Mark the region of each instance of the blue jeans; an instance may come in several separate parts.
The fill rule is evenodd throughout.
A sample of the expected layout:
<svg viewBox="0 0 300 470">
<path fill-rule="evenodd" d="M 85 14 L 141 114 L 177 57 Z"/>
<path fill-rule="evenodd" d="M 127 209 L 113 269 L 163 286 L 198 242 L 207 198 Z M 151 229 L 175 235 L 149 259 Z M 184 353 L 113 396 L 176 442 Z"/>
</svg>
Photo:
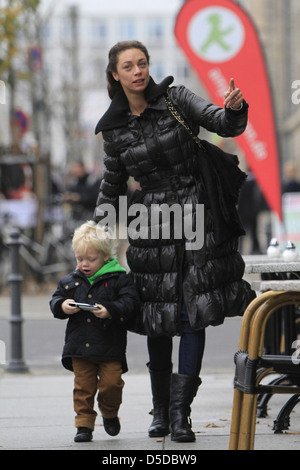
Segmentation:
<svg viewBox="0 0 300 470">
<path fill-rule="evenodd" d="M 199 376 L 201 368 L 205 344 L 205 329 L 197 331 L 192 330 L 190 325 L 186 308 L 183 303 L 181 315 L 182 329 L 182 335 L 180 339 L 178 363 L 178 373 L 191 376 Z M 149 366 L 151 370 L 166 370 L 170 368 L 172 364 L 172 355 L 173 343 L 171 337 L 163 336 L 156 338 L 148 338 L 148 349 L 150 362 Z"/>
</svg>

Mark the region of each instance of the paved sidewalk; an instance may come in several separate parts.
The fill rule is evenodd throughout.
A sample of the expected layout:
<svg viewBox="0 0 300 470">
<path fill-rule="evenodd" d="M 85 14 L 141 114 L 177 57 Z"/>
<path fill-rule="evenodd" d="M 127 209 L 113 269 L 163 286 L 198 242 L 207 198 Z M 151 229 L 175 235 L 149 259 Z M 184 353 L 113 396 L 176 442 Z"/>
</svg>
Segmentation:
<svg viewBox="0 0 300 470">
<path fill-rule="evenodd" d="M 208 353 L 215 358 L 210 367 L 205 367 L 201 376 L 202 383 L 192 406 L 192 415 L 193 429 L 196 434 L 196 443 L 176 443 L 171 441 L 169 436 L 162 438 L 149 438 L 147 431 L 152 419 L 148 412 L 152 408 L 149 376 L 146 371 L 145 360 L 141 352 L 145 339 L 135 338 L 137 349 L 131 352 L 130 371 L 123 375 L 125 383 L 123 401 L 120 411 L 121 431 L 117 437 L 111 437 L 106 434 L 102 425 L 102 419 L 98 415 L 93 441 L 89 443 L 74 443 L 75 431 L 72 397 L 73 391 L 73 374 L 64 370 L 61 365 L 59 353 L 61 349 L 65 325 L 54 322 L 48 322 L 47 318 L 51 319 L 48 304 L 48 297 L 35 297 L 25 296 L 23 300 L 24 331 L 28 353 L 32 359 L 38 356 L 39 362 L 29 361 L 29 373 L 19 374 L 6 372 L 3 366 L 0 366 L 0 450 L 99 450 L 108 452 L 112 455 L 120 455 L 126 451 L 134 452 L 144 451 L 148 453 L 167 451 L 174 452 L 185 452 L 190 455 L 202 450 L 227 450 L 229 443 L 231 412 L 233 397 L 233 359 L 232 352 L 236 350 L 239 330 L 234 331 L 232 344 L 228 344 L 230 340 L 228 329 L 237 327 L 235 320 L 226 324 L 223 328 L 213 331 L 212 344 L 208 344 Z M 291 415 L 291 423 L 289 431 L 282 434 L 274 434 L 272 427 L 279 411 L 290 395 L 275 395 L 269 402 L 268 417 L 257 421 L 256 429 L 255 450 L 300 450 L 300 406 L 296 407 Z M 0 297 L 0 340 L 8 340 L 9 298 Z M 59 326 L 50 331 L 51 324 Z M 136 351 L 142 356 L 138 362 Z M 49 354 L 53 349 L 57 357 Z M 39 356 L 43 349 L 43 358 Z"/>
<path fill-rule="evenodd" d="M 75 443 L 74 413 L 72 407 L 73 375 L 68 373 L 52 375 L 31 372 L 27 374 L 15 374 L 1 373 L 0 378 L 0 450 L 96 450 L 107 451 L 114 455 L 120 455 L 120 451 L 149 451 L 149 455 L 154 451 L 184 451 L 188 454 L 196 453 L 201 450 L 227 450 L 229 441 L 232 398 L 232 376 L 219 374 L 202 376 L 203 383 L 193 404 L 192 411 L 193 430 L 196 434 L 196 443 L 176 443 L 171 441 L 169 436 L 162 438 L 148 438 L 147 431 L 152 418 L 148 413 L 151 407 L 149 379 L 148 375 L 128 373 L 124 375 L 125 383 L 123 401 L 120 411 L 121 431 L 117 437 L 110 437 L 105 433 L 100 416 L 97 417 L 93 441 L 89 443 Z M 292 415 L 289 433 L 274 434 L 272 430 L 273 421 L 285 399 L 275 395 L 270 403 L 269 418 L 258 419 L 256 430 L 255 450 L 295 450 L 300 448 L 300 424 L 299 407 Z"/>
</svg>

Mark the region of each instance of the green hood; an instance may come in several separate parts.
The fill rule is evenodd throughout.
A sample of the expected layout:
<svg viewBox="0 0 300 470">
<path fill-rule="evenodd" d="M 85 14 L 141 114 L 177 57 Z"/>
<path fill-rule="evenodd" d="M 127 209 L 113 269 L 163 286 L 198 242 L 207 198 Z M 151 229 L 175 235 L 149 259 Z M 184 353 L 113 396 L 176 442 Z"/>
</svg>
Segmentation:
<svg viewBox="0 0 300 470">
<path fill-rule="evenodd" d="M 121 272 L 126 272 L 126 269 L 122 267 L 119 263 L 117 258 L 113 258 L 106 261 L 102 267 L 92 276 L 87 278 L 91 284 L 99 277 L 103 275 L 108 273 Z"/>
</svg>

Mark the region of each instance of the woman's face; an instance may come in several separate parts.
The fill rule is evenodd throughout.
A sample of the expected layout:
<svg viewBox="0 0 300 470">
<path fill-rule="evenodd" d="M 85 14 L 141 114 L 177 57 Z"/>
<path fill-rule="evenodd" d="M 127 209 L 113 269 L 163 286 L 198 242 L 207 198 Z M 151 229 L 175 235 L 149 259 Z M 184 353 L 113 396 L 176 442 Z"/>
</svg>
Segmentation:
<svg viewBox="0 0 300 470">
<path fill-rule="evenodd" d="M 145 54 L 139 49 L 135 48 L 131 48 L 124 51 L 119 54 L 118 59 L 117 68 L 117 72 L 114 72 L 113 75 L 114 79 L 120 82 L 124 91 L 126 95 L 129 93 L 143 93 L 146 88 L 148 84 L 150 79 L 149 72 L 149 66 Z"/>
</svg>

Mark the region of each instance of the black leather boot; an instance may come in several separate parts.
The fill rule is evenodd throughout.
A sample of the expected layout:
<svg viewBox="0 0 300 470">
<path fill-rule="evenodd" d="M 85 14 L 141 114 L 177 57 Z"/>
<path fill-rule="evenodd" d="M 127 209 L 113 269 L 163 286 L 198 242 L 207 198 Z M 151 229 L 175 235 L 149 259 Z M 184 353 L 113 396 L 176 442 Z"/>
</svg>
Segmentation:
<svg viewBox="0 0 300 470">
<path fill-rule="evenodd" d="M 75 442 L 89 442 L 91 441 L 93 437 L 92 430 L 86 427 L 78 427 L 77 430 L 77 432 L 74 439 Z"/>
<path fill-rule="evenodd" d="M 169 434 L 169 407 L 170 391 L 170 387 L 172 368 L 167 370 L 159 371 L 152 370 L 149 368 L 150 377 L 151 381 L 151 385 L 153 400 L 153 411 L 152 409 L 153 419 L 152 423 L 150 426 L 148 431 L 149 437 L 161 437 L 165 436 Z"/>
<path fill-rule="evenodd" d="M 197 393 L 198 388 L 201 383 L 201 379 L 197 377 L 179 374 L 172 374 L 170 401 L 170 422 L 171 440 L 179 442 L 195 442 L 195 435 L 191 427 L 191 421 L 190 416 L 191 410 L 190 406 Z"/>
<path fill-rule="evenodd" d="M 105 428 L 106 433 L 107 433 L 112 436 L 115 436 L 119 434 L 121 428 L 119 418 L 117 417 L 113 417 L 115 418 L 103 418 L 104 430 Z"/>
</svg>

